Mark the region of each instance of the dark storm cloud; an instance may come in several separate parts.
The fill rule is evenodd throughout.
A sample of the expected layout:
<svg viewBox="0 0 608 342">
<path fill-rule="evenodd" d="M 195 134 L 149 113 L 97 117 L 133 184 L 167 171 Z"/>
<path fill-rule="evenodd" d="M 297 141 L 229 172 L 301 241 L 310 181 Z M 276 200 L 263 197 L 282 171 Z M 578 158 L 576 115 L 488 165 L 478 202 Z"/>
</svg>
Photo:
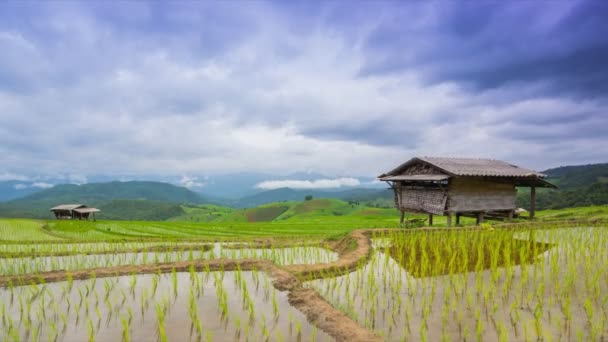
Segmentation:
<svg viewBox="0 0 608 342">
<path fill-rule="evenodd" d="M 415 154 L 499 157 L 541 169 L 560 163 L 605 161 L 606 93 L 607 88 L 606 7 L 603 2 L 478 1 L 474 2 L 315 2 L 311 1 L 267 2 L 56 2 L 0 2 L 0 174 L 42 173 L 87 175 L 93 173 L 182 175 L 186 181 L 208 172 L 251 170 L 282 173 L 311 169 L 318 172 L 374 175 Z"/>
<path fill-rule="evenodd" d="M 382 24 L 370 35 L 365 48 L 369 52 L 367 65 L 362 69 L 362 75 L 383 74 L 417 68 L 422 71 L 422 78 L 431 83 L 455 82 L 472 91 L 487 90 L 506 86 L 537 82 L 545 85 L 545 94 L 556 93 L 585 98 L 605 97 L 608 92 L 608 2 L 591 0 L 572 2 L 480 2 L 437 3 L 425 4 L 427 16 L 422 16 L 421 23 L 411 26 L 410 8 L 399 10 L 388 24 Z"/>
<path fill-rule="evenodd" d="M 398 146 L 402 148 L 413 149 L 417 148 L 421 141 L 422 133 L 419 128 L 412 125 L 399 124 L 400 119 L 382 119 L 384 120 L 362 121 L 357 124 L 351 123 L 342 123 L 341 127 L 331 126 L 310 128 L 300 132 L 309 136 L 321 139 L 338 140 L 357 140 L 364 141 L 371 145 L 378 146 Z"/>
</svg>

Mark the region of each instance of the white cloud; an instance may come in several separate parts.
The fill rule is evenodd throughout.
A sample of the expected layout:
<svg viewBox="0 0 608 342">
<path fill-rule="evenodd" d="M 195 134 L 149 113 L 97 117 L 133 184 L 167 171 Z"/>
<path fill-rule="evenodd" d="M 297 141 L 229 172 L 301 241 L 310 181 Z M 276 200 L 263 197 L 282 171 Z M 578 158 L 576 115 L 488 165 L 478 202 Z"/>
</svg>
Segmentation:
<svg viewBox="0 0 608 342">
<path fill-rule="evenodd" d="M 22 190 L 27 188 L 28 186 L 25 184 L 15 184 L 14 187 L 16 190 Z"/>
<path fill-rule="evenodd" d="M 415 155 L 451 155 L 501 158 L 525 166 L 541 168 L 574 162 L 596 162 L 606 158 L 606 137 L 568 137 L 568 154 L 560 147 L 561 140 L 534 139 L 535 132 L 563 137 L 576 130 L 580 122 L 545 125 L 539 128 L 524 121 L 539 117 L 540 108 L 547 122 L 555 122 L 551 117 L 578 109 L 594 113 L 605 108 L 594 103 L 581 103 L 560 97 L 525 101 L 526 85 L 471 94 L 448 82 L 431 86 L 421 82 L 421 68 L 412 68 L 405 72 L 360 76 L 366 58 L 362 42 L 375 24 L 371 18 L 350 33 L 335 29 L 322 20 L 296 21 L 280 10 L 261 3 L 220 9 L 240 24 L 229 28 L 215 22 L 200 26 L 208 14 L 194 8 L 182 11 L 183 18 L 165 17 L 167 28 L 185 31 L 176 33 L 143 32 L 128 19 L 119 25 L 80 6 L 69 6 L 65 13 L 50 12 L 38 20 L 39 31 L 51 33 L 53 40 L 24 31 L 0 35 L 0 46 L 15 47 L 6 51 L 21 51 L 15 58 L 4 57 L 16 80 L 35 83 L 36 87 L 22 87 L 24 94 L 0 90 L 0 164 L 13 166 L 13 171 L 43 175 L 71 173 L 69 183 L 86 184 L 86 175 L 180 175 L 250 171 L 282 173 L 305 170 L 332 175 L 377 176 Z M 204 185 L 204 180 L 184 175 L 179 184 L 190 187 Z M 28 180 L 9 173 L 0 174 L 0 179 Z M 201 44 L 201 37 L 217 36 L 217 45 L 212 39 Z M 135 12 L 147 21 L 144 9 Z M 601 119 L 592 127 L 605 127 Z M 312 185 L 295 183 L 305 188 Z"/>
<path fill-rule="evenodd" d="M 68 177 L 68 182 L 71 184 L 81 185 L 87 183 L 87 178 L 85 175 L 81 174 L 69 174 Z"/>
<path fill-rule="evenodd" d="M 180 178 L 179 184 L 187 188 L 199 187 L 203 187 L 204 186 L 204 182 L 202 182 L 198 181 L 198 177 L 192 177 L 183 175 L 181 179 Z"/>
<path fill-rule="evenodd" d="M 337 188 L 345 186 L 356 186 L 360 185 L 359 179 L 351 178 L 338 178 L 334 179 L 303 180 L 276 180 L 264 181 L 256 185 L 256 188 L 267 190 L 282 188 L 303 189 L 322 189 Z"/>
<path fill-rule="evenodd" d="M 4 173 L 0 173 L 0 181 L 7 181 L 11 180 L 24 181 L 28 181 L 29 179 L 29 177 L 23 175 L 7 172 L 2 172 Z"/>
<path fill-rule="evenodd" d="M 44 189 L 50 188 L 54 186 L 54 185 L 49 183 L 43 182 L 36 182 L 32 183 L 31 187 L 34 187 Z"/>
</svg>

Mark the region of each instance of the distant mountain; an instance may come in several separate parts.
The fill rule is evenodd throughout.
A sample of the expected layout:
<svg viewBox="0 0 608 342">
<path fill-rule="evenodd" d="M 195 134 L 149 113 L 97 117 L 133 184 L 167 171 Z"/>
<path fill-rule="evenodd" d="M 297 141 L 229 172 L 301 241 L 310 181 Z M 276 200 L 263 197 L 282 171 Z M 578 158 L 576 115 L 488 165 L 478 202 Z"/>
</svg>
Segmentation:
<svg viewBox="0 0 608 342">
<path fill-rule="evenodd" d="M 50 184 L 43 183 L 39 183 L 28 181 L 10 180 L 8 181 L 0 181 L 0 202 L 24 197 L 29 195 L 43 190 L 51 186 Z"/>
<path fill-rule="evenodd" d="M 595 164 L 575 166 L 565 166 L 546 170 L 542 172 L 547 175 L 547 180 L 559 187 L 557 190 L 547 189 L 540 189 L 537 193 L 537 210 L 550 209 L 559 209 L 569 207 L 574 207 L 596 205 L 608 205 L 608 163 L 601 164 Z M 518 191 L 517 205 L 524 208 L 528 208 L 530 204 L 530 198 L 528 189 L 523 188 Z"/>
<path fill-rule="evenodd" d="M 237 222 L 282 222 L 291 221 L 329 219 L 333 217 L 368 217 L 373 216 L 377 218 L 380 216 L 394 222 L 398 222 L 398 212 L 393 208 L 381 208 L 371 207 L 363 203 L 324 198 L 299 201 L 290 201 L 270 203 L 255 207 L 243 209 L 233 209 L 208 205 L 190 206 L 185 206 L 186 214 L 169 219 L 177 221 L 208 222 L 228 223 Z"/>
<path fill-rule="evenodd" d="M 16 200 L 0 203 L 0 217 L 22 217 L 45 218 L 51 217 L 50 208 L 59 204 L 80 203 L 96 207 L 110 209 L 107 213 L 102 212 L 101 217 L 107 214 L 109 218 L 116 214 L 117 208 L 110 205 L 113 201 L 118 200 L 141 201 L 139 202 L 129 202 L 131 215 L 118 215 L 127 218 L 140 217 L 135 211 L 147 208 L 159 208 L 158 203 L 193 203 L 197 204 L 206 202 L 202 196 L 185 188 L 166 183 L 156 182 L 129 181 L 125 182 L 93 183 L 80 185 L 66 184 L 47 189 Z M 176 211 L 166 218 L 178 215 L 184 212 Z M 155 203 L 142 204 L 142 200 Z M 124 204 L 120 210 L 124 209 Z"/>
<path fill-rule="evenodd" d="M 32 194 L 21 200 L 52 200 L 65 203 L 70 202 L 82 202 L 121 199 L 148 200 L 165 202 L 186 203 L 203 203 L 202 196 L 186 188 L 173 185 L 168 183 L 144 181 L 136 181 L 122 182 L 115 181 L 106 183 L 90 183 L 81 185 L 69 184 L 58 185 L 52 188 Z"/>
<path fill-rule="evenodd" d="M 547 176 L 548 180 L 558 185 L 562 189 L 571 189 L 588 186 L 597 183 L 608 183 L 608 163 L 603 163 L 601 164 L 596 164 L 573 166 L 566 166 L 550 169 L 543 171 Z"/>
<path fill-rule="evenodd" d="M 285 175 L 278 175 L 263 173 L 244 172 L 232 174 L 207 176 L 203 177 L 195 177 L 200 185 L 191 188 L 192 190 L 203 194 L 208 198 L 214 198 L 221 202 L 234 201 L 240 198 L 247 197 L 270 190 L 257 187 L 259 184 L 266 181 L 282 181 L 289 180 L 302 181 L 329 180 L 341 177 L 329 176 L 316 173 L 304 172 L 298 172 Z M 319 188 L 314 190 L 323 191 L 344 191 L 345 189 L 360 188 L 382 188 L 384 184 L 371 183 L 375 178 L 367 177 L 358 177 L 344 176 L 350 178 L 356 178 L 361 184 L 354 187 L 343 187 L 328 189 Z"/>
<path fill-rule="evenodd" d="M 244 197 L 237 200 L 227 202 L 224 204 L 239 208 L 250 208 L 269 203 L 287 201 L 303 201 L 308 194 L 315 198 L 326 198 L 357 201 L 362 200 L 369 200 L 386 196 L 386 191 L 382 189 L 371 189 L 359 188 L 344 190 L 325 191 L 319 190 L 297 190 L 289 188 L 280 188 L 261 192 L 253 195 Z"/>
</svg>

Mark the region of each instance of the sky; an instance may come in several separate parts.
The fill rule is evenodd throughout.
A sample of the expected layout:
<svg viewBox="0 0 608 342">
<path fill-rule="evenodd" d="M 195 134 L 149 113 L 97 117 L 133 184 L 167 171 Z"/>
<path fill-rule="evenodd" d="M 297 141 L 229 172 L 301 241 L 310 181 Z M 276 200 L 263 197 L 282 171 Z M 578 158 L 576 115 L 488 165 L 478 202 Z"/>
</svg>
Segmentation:
<svg viewBox="0 0 608 342">
<path fill-rule="evenodd" d="M 280 174 L 313 172 L 331 176 L 328 180 L 349 183 L 351 176 L 376 176 L 415 156 L 472 157 L 500 159 L 537 170 L 566 165 L 608 162 L 608 3 L 604 1 L 452 1 L 336 2 L 324 1 L 120 2 L 2 1 L 0 9 L 0 179 L 40 179 L 62 175 L 79 181 L 90 175 L 149 175 L 178 176 L 194 185 L 205 175 L 245 172 Z"/>
</svg>

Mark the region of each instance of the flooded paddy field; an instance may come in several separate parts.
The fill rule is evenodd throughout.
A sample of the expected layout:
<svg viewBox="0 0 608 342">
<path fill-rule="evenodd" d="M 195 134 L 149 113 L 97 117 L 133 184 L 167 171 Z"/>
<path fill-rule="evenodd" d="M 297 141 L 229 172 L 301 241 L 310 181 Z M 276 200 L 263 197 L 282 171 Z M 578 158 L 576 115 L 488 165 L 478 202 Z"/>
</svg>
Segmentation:
<svg viewBox="0 0 608 342">
<path fill-rule="evenodd" d="M 0 341 L 324 341 L 328 340 L 349 341 L 539 341 L 608 341 L 608 230 L 605 225 L 537 227 L 515 225 L 509 228 L 420 229 L 416 230 L 356 230 L 338 240 L 318 241 L 233 241 L 229 242 L 173 241 L 114 241 L 59 243 L 7 243 L 0 246 Z"/>
<path fill-rule="evenodd" d="M 307 282 L 306 286 L 314 289 L 333 305 L 387 341 L 453 341 L 466 340 L 531 341 L 544 340 L 569 341 L 573 340 L 596 341 L 608 338 L 608 230 L 604 228 L 585 228 L 518 231 L 501 230 L 491 231 L 449 231 L 404 233 L 391 233 L 375 236 L 374 247 L 370 261 L 352 273 L 336 277 L 328 277 Z"/>
<path fill-rule="evenodd" d="M 66 255 L 65 250 L 55 250 L 62 253 L 54 256 L 39 256 L 13 257 L 0 257 L 0 274 L 8 276 L 30 274 L 61 270 L 69 271 L 126 265 L 140 265 L 223 258 L 232 259 L 240 259 L 255 258 L 269 260 L 278 265 L 307 264 L 325 263 L 337 260 L 337 253 L 322 247 L 303 246 L 272 248 L 231 248 L 232 246 L 219 243 L 204 245 L 156 245 L 140 247 L 134 247 L 142 252 L 129 253 L 123 252 L 114 252 L 101 248 L 95 248 L 83 254 L 80 249 L 63 246 L 69 251 Z"/>
<path fill-rule="evenodd" d="M 147 274 L 61 282 L 4 288 L 0 289 L 1 317 L 0 341 L 42 340 L 47 341 L 157 341 L 262 341 L 266 340 L 279 341 L 328 341 L 329 337 L 309 323 L 304 315 L 291 307 L 287 299 L 287 294 L 276 290 L 265 273 L 256 271 L 237 271 L 233 272 L 176 272 L 165 274 Z"/>
</svg>

